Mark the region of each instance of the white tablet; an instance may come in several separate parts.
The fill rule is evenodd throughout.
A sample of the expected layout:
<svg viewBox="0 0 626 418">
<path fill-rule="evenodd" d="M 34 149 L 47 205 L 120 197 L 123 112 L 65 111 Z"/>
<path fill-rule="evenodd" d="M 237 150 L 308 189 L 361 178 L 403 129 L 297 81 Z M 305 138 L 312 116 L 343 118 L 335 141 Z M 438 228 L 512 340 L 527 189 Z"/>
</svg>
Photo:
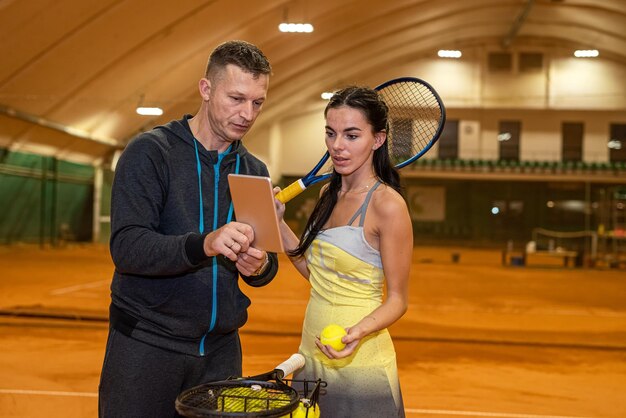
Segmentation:
<svg viewBox="0 0 626 418">
<path fill-rule="evenodd" d="M 251 245 L 264 251 L 277 252 L 284 252 L 279 229 L 278 217 L 274 201 L 271 179 L 267 177 L 235 174 L 229 174 L 228 179 L 236 221 L 248 224 L 253 227 L 255 238 Z"/>
</svg>

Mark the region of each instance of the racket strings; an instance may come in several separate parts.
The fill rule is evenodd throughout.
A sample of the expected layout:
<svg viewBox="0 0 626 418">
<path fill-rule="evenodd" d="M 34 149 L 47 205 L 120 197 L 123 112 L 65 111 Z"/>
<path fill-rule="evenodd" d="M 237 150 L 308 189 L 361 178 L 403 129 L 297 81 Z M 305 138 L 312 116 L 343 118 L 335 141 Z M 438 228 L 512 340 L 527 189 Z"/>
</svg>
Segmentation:
<svg viewBox="0 0 626 418">
<path fill-rule="evenodd" d="M 419 83 L 411 82 L 400 82 L 385 87 L 379 91 L 389 109 L 389 131 L 387 137 L 390 156 L 392 163 L 396 165 L 408 160 L 417 155 L 427 148 L 440 127 L 443 114 L 443 110 L 437 97 L 429 88 Z"/>
</svg>

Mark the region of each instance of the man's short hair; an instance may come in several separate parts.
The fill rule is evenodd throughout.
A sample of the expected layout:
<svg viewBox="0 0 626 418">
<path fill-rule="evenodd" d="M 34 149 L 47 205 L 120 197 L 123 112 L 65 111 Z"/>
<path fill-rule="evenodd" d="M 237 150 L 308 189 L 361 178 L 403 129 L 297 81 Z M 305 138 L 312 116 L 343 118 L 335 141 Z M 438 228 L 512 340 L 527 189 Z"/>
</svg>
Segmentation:
<svg viewBox="0 0 626 418">
<path fill-rule="evenodd" d="M 250 73 L 256 78 L 261 74 L 266 75 L 271 74 L 271 66 L 267 58 L 258 47 L 248 42 L 239 40 L 231 40 L 223 43 L 216 47 L 210 55 L 205 74 L 206 78 L 214 77 L 229 64 L 235 65 L 244 71 Z"/>
</svg>

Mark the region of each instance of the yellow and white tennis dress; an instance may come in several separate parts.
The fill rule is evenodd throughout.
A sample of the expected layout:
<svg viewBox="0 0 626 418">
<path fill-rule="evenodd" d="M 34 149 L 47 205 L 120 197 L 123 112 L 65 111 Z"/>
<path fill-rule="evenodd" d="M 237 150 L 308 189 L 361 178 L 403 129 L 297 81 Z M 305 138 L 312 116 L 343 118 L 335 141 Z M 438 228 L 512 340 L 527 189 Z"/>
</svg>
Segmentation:
<svg viewBox="0 0 626 418">
<path fill-rule="evenodd" d="M 302 339 L 299 350 L 305 357 L 307 365 L 293 378 L 311 380 L 319 378 L 327 382 L 326 393 L 320 397 L 321 418 L 377 417 L 404 417 L 404 408 L 398 379 L 395 350 L 388 331 L 384 329 L 362 339 L 354 353 L 349 357 L 336 360 L 327 358 L 315 345 L 315 339 L 326 325 L 334 323 L 346 328 L 354 325 L 382 304 L 384 278 L 380 253 L 365 241 L 363 226 L 368 203 L 379 182 L 368 193 L 363 204 L 347 225 L 333 228 L 320 232 L 307 251 L 306 255 L 310 276 L 311 290 L 303 326 Z M 350 226 L 360 215 L 359 226 Z"/>
</svg>

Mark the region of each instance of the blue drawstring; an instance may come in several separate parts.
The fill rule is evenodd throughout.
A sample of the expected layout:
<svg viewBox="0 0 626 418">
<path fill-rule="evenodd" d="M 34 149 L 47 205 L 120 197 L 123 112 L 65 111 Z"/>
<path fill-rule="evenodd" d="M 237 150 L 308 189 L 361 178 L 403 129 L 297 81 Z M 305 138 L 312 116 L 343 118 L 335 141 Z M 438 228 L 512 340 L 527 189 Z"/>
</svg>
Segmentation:
<svg viewBox="0 0 626 418">
<path fill-rule="evenodd" d="M 201 235 L 204 231 L 204 224 L 203 201 L 202 193 L 201 176 L 201 164 L 197 144 L 197 140 L 194 139 L 195 155 L 196 155 L 197 169 L 199 192 L 199 231 Z"/>
<path fill-rule="evenodd" d="M 201 338 L 199 351 L 201 356 L 205 355 L 204 345 L 206 337 L 215 327 L 217 316 L 217 291 L 218 265 L 215 255 L 212 259 L 212 271 L 213 275 L 212 298 L 213 301 L 212 306 L 211 321 L 209 329 L 205 335 Z M 218 160 L 214 165 L 214 200 L 213 231 L 217 229 L 218 225 L 218 205 L 219 201 L 218 197 L 220 174 L 219 168 L 222 160 L 232 149 L 232 144 L 223 152 L 218 154 Z M 197 162 L 197 168 L 199 187 L 200 211 L 199 228 L 201 234 L 204 230 L 204 219 L 202 193 L 201 180 L 201 165 L 198 150 L 197 143 L 194 139 L 194 144 Z M 226 223 L 231 222 L 234 209 L 231 201 L 228 212 Z M 235 173 L 239 175 L 240 165 L 240 156 L 236 153 L 236 160 Z"/>
</svg>

